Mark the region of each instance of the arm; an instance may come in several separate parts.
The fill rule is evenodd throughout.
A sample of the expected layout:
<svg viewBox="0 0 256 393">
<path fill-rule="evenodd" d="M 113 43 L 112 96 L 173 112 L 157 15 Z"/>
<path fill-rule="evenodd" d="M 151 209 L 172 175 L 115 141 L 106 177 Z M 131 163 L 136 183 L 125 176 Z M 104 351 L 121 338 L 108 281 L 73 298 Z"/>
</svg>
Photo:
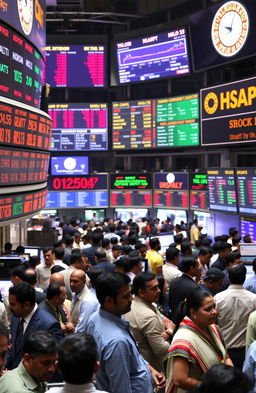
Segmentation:
<svg viewBox="0 0 256 393">
<path fill-rule="evenodd" d="M 85 301 L 83 301 L 80 306 L 79 319 L 77 325 L 75 329 L 75 333 L 80 332 L 85 332 L 86 330 L 86 328 L 87 322 L 89 318 L 99 307 L 99 302 L 98 304 L 94 303 L 89 303 Z"/>
<path fill-rule="evenodd" d="M 178 356 L 173 359 L 173 381 L 175 385 L 176 386 L 185 390 L 188 390 L 194 386 L 199 384 L 201 382 L 200 381 L 189 377 L 189 364 L 188 360 L 182 357 Z"/>
<path fill-rule="evenodd" d="M 160 372 L 159 372 L 153 368 L 153 367 L 148 364 L 148 368 L 150 372 L 155 386 L 156 386 L 156 390 L 163 390 L 165 386 L 166 382 L 166 379 L 164 375 Z"/>
<path fill-rule="evenodd" d="M 253 386 L 255 386 L 256 380 L 256 367 L 255 359 L 256 361 L 255 355 L 256 357 L 256 352 L 254 344 L 252 344 L 249 349 L 246 355 L 246 356 L 243 367 L 243 371 L 249 378 L 253 384 Z"/>
<path fill-rule="evenodd" d="M 249 346 L 253 343 L 254 340 L 256 340 L 256 312 L 254 312 L 250 314 L 248 321 L 246 333 L 246 348 L 248 351 Z"/>
<path fill-rule="evenodd" d="M 143 333 L 148 343 L 156 357 L 158 357 L 166 355 L 170 345 L 162 336 L 163 331 L 163 327 L 162 323 L 158 318 L 157 316 L 151 316 L 146 319 L 143 329 Z"/>
</svg>

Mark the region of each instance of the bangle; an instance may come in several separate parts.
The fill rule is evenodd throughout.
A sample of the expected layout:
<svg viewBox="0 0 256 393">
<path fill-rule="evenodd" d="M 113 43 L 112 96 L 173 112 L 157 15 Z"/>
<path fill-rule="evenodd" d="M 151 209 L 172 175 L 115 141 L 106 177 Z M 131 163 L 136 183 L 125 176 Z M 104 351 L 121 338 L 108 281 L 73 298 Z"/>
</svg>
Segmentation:
<svg viewBox="0 0 256 393">
<path fill-rule="evenodd" d="M 166 333 L 170 336 L 174 335 L 173 334 L 173 330 L 169 328 L 169 329 L 166 330 Z"/>
</svg>

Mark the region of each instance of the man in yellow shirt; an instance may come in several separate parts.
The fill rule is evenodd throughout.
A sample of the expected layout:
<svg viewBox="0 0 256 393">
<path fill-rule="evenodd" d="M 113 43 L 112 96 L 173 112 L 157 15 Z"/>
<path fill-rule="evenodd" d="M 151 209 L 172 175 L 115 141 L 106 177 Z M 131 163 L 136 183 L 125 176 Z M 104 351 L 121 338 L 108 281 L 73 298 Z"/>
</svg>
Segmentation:
<svg viewBox="0 0 256 393">
<path fill-rule="evenodd" d="M 162 274 L 163 258 L 159 255 L 158 251 L 161 249 L 161 245 L 159 239 L 160 238 L 151 238 L 149 242 L 150 247 L 150 251 L 149 249 L 146 254 L 146 258 L 148 261 L 150 265 L 151 271 L 155 274 Z"/>
</svg>

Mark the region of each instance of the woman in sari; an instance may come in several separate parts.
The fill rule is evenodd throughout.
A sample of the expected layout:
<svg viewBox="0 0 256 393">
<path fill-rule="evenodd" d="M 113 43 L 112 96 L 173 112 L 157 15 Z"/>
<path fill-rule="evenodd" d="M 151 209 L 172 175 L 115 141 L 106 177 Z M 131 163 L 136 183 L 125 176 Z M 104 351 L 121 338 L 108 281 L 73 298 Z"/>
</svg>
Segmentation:
<svg viewBox="0 0 256 393">
<path fill-rule="evenodd" d="M 166 386 L 166 393 L 180 393 L 188 391 L 194 386 L 199 384 L 206 371 L 212 366 L 219 363 L 224 363 L 232 366 L 232 362 L 228 356 L 215 321 L 217 314 L 213 297 L 204 289 L 197 287 L 190 294 L 185 302 L 181 303 L 178 310 L 176 332 L 165 360 L 166 377 L 167 381 Z"/>
</svg>

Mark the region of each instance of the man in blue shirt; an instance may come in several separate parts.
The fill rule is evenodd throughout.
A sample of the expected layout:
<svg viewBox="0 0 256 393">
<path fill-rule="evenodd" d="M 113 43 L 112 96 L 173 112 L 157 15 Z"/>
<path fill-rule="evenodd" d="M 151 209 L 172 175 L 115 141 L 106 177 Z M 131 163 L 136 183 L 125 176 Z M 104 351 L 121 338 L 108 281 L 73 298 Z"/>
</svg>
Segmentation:
<svg viewBox="0 0 256 393">
<path fill-rule="evenodd" d="M 91 334 L 97 343 L 98 351 L 98 356 L 100 363 L 100 369 L 96 377 L 97 384 L 97 388 L 113 393 L 152 393 L 153 389 L 151 379 L 151 375 L 157 390 L 163 389 L 165 382 L 164 376 L 148 365 L 139 352 L 134 338 L 129 329 L 129 323 L 120 316 L 130 311 L 131 305 L 133 298 L 131 294 L 130 281 L 129 277 L 118 272 L 101 274 L 96 282 L 96 292 L 101 308 L 90 317 L 87 326 L 87 333 Z"/>
<path fill-rule="evenodd" d="M 244 288 L 256 294 L 256 258 L 255 258 L 252 265 L 254 273 L 252 277 L 248 278 L 244 283 Z"/>
</svg>

